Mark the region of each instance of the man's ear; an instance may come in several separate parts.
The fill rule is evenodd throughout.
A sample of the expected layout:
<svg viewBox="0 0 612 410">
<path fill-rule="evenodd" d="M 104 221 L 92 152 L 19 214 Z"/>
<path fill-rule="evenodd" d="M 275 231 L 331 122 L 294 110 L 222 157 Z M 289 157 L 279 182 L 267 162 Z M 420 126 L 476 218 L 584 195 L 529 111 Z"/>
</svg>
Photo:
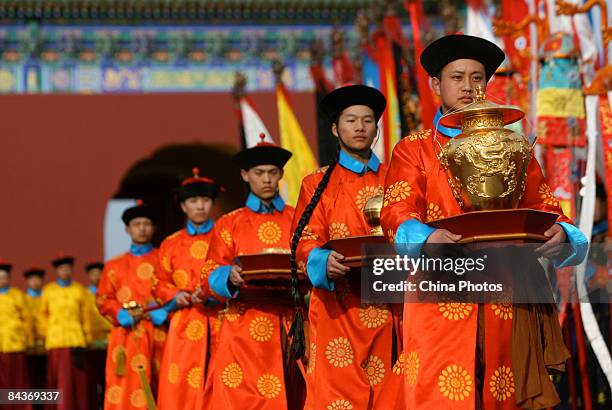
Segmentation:
<svg viewBox="0 0 612 410">
<path fill-rule="evenodd" d="M 248 171 L 241 169 L 241 176 L 244 182 L 248 183 L 249 181 L 248 175 Z"/>
<path fill-rule="evenodd" d="M 431 80 L 431 86 L 437 96 L 441 96 L 441 80 L 437 77 L 432 77 Z"/>
<path fill-rule="evenodd" d="M 183 202 L 180 202 L 180 206 L 183 212 L 186 213 L 186 208 L 184 200 Z"/>
<path fill-rule="evenodd" d="M 333 135 L 337 138 L 338 138 L 338 130 L 337 125 L 336 123 L 332 123 L 331 127 L 331 131 Z"/>
</svg>

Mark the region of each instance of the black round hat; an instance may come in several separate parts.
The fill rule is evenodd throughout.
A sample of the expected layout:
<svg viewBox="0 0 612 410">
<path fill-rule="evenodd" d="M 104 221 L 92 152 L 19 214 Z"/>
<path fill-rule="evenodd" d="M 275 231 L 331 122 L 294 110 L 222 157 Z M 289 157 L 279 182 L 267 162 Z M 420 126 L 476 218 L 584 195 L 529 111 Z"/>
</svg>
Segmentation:
<svg viewBox="0 0 612 410">
<path fill-rule="evenodd" d="M 451 62 L 460 59 L 470 59 L 478 61 L 484 65 L 487 82 L 503 62 L 505 58 L 505 54 L 502 49 L 492 42 L 479 37 L 461 34 L 453 34 L 439 38 L 427 46 L 422 53 L 420 57 L 420 62 L 423 67 L 431 77 L 437 76 L 444 67 Z"/>
<path fill-rule="evenodd" d="M 265 134 L 260 134 L 261 141 L 253 147 L 243 150 L 234 155 L 233 160 L 239 165 L 241 169 L 248 170 L 256 166 L 263 165 L 274 165 L 282 169 L 292 156 L 291 152 L 272 143 L 264 142 Z"/>
<path fill-rule="evenodd" d="M 343 110 L 351 106 L 358 105 L 364 105 L 370 107 L 374 112 L 377 123 L 386 108 L 386 98 L 378 89 L 363 85 L 348 85 L 336 89 L 325 96 L 321 102 L 320 108 L 330 122 L 334 120 Z"/>
<path fill-rule="evenodd" d="M 223 192 L 226 190 L 213 180 L 209 178 L 199 175 L 199 168 L 192 168 L 192 176 L 182 181 L 181 186 L 177 188 L 176 192 L 178 200 L 182 202 L 192 197 L 201 196 L 210 197 L 214 202 L 219 192 Z"/>
<path fill-rule="evenodd" d="M 122 216 L 122 220 L 126 226 L 129 225 L 130 221 L 136 218 L 142 217 L 150 219 L 154 224 L 155 220 L 155 216 L 153 210 L 148 206 L 138 201 L 136 206 L 128 208 L 123 212 Z"/>
</svg>

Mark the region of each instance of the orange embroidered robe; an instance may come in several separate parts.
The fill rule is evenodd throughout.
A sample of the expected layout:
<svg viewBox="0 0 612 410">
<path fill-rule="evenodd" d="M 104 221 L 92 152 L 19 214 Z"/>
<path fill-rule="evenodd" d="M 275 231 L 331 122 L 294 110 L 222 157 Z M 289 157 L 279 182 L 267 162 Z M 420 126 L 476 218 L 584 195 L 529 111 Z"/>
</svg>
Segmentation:
<svg viewBox="0 0 612 410">
<path fill-rule="evenodd" d="M 475 409 L 478 383 L 475 376 L 478 310 L 483 308 L 484 332 L 484 371 L 481 382 L 482 392 L 477 395 L 481 398 L 483 409 L 516 409 L 511 350 L 513 311 L 512 304 L 424 303 L 405 303 L 404 308 L 403 332 L 406 399 L 406 409 Z M 406 136 L 394 149 L 385 183 L 385 192 L 381 221 L 384 232 L 393 243 L 423 243 L 427 238 L 418 231 L 434 229 L 422 224 L 462 213 L 447 181 L 447 176 L 435 154 L 432 130 L 428 129 Z M 562 213 L 542 174 L 539 164 L 533 157 L 529 163 L 526 187 L 519 207 L 559 213 L 558 222 L 570 222 Z M 407 230 L 408 238 L 399 238 L 402 224 L 416 221 L 417 225 Z M 450 139 L 438 132 L 439 140 L 442 146 Z"/>
<path fill-rule="evenodd" d="M 158 409 L 203 409 L 210 400 L 206 398 L 204 386 L 210 378 L 204 376 L 208 374 L 209 362 L 212 352 L 211 346 L 214 334 L 214 328 L 218 326 L 218 308 L 204 306 L 201 304 L 176 311 L 171 319 L 160 373 L 158 399 Z M 162 270 L 155 276 L 158 280 L 152 292 L 160 304 L 167 304 L 180 290 L 193 293 L 200 284 L 202 271 L 212 235 L 212 229 L 207 233 L 190 236 L 185 228 L 166 238 L 161 245 L 159 254 Z M 204 299 L 208 294 L 208 284 L 204 281 Z M 207 390 L 212 390 L 212 385 Z"/>
<path fill-rule="evenodd" d="M 281 307 L 277 305 L 242 303 L 238 294 L 237 299 L 228 300 L 227 307 L 222 313 L 222 320 L 214 362 L 213 401 L 215 408 L 228 408 L 287 409 L 287 402 L 283 362 L 282 335 L 286 330 L 286 318 L 292 319 L 293 309 L 289 307 Z M 229 270 L 234 263 L 234 258 L 240 255 L 261 253 L 267 248 L 289 248 L 291 222 L 294 214 L 294 208 L 284 204 L 282 211 L 275 210 L 270 213 L 256 212 L 247 207 L 243 207 L 223 216 L 216 222 L 208 256 L 207 266 L 204 279 L 208 276 L 211 289 L 217 297 L 228 296 L 227 281 Z M 251 193 L 250 200 L 254 197 Z"/>
<path fill-rule="evenodd" d="M 146 405 L 146 399 L 138 372 L 139 366 L 144 366 L 149 382 L 154 390 L 161 362 L 167 330 L 162 326 L 156 328 L 149 319 L 143 319 L 130 328 L 121 327 L 116 316 L 125 302 L 134 301 L 146 307 L 155 302 L 151 290 L 155 273 L 160 271 L 157 249 L 142 256 L 136 256 L 128 252 L 108 261 L 105 266 L 97 291 L 96 303 L 101 314 L 113 323 L 107 351 L 106 376 L 105 409 L 143 409 Z"/>
<path fill-rule="evenodd" d="M 328 184 L 303 233 L 297 249 L 298 266 L 306 270 L 314 287 L 311 294 L 309 307 L 310 341 L 306 383 L 307 387 L 306 409 L 352 408 L 357 409 L 393 409 L 397 404 L 397 399 L 401 397 L 401 366 L 393 366 L 399 359 L 397 349 L 393 349 L 395 336 L 394 321 L 397 317 L 389 305 L 361 304 L 359 272 L 355 270 L 349 272 L 345 278 L 334 280 L 327 279 L 326 266 L 327 254 L 320 249 L 328 240 L 370 234 L 371 228 L 363 216 L 363 209 L 367 201 L 374 196 L 382 194 L 386 168 L 384 164 L 367 171 L 354 172 L 342 165 L 346 162 L 354 167 L 360 165 L 341 151 L 340 162 L 333 171 Z M 294 220 L 294 229 L 327 167 L 325 167 L 304 178 L 302 184 Z"/>
</svg>

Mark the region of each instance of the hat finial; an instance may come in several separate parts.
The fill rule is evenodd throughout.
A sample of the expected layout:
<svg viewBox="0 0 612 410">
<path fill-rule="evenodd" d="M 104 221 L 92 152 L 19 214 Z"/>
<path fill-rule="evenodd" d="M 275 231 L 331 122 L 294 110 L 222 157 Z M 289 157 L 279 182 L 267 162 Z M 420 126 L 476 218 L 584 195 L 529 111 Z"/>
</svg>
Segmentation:
<svg viewBox="0 0 612 410">
<path fill-rule="evenodd" d="M 136 206 L 142 206 L 144 203 L 145 202 L 141 199 L 136 199 Z"/>
<path fill-rule="evenodd" d="M 259 134 L 261 144 L 262 143 L 264 142 L 266 136 L 265 133 L 263 133 L 263 132 Z"/>
<path fill-rule="evenodd" d="M 193 176 L 195 178 L 199 178 L 199 172 L 200 172 L 198 167 L 194 167 L 192 170 Z"/>
</svg>

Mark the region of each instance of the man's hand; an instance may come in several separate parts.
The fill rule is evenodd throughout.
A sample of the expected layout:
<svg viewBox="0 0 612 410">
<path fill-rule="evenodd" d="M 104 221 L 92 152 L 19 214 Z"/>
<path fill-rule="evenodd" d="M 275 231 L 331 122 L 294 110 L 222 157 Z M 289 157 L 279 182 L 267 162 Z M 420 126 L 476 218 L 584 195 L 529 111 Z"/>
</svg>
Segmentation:
<svg viewBox="0 0 612 410">
<path fill-rule="evenodd" d="M 345 257 L 339 253 L 332 250 L 327 259 L 327 264 L 326 268 L 328 279 L 334 279 L 345 276 L 348 271 L 350 271 L 350 268 L 340 263 Z"/>
<path fill-rule="evenodd" d="M 197 304 L 204 303 L 205 301 L 203 298 L 203 292 L 201 288 L 202 287 L 199 287 L 195 289 L 195 290 L 191 295 L 191 303 L 195 305 Z"/>
<path fill-rule="evenodd" d="M 535 251 L 545 257 L 549 258 L 553 257 L 557 255 L 561 252 L 563 245 L 561 245 L 567 241 L 567 237 L 563 228 L 559 224 L 555 224 L 543 234 L 549 239 L 542 245 L 535 249 Z"/>
<path fill-rule="evenodd" d="M 231 284 L 237 287 L 242 287 L 245 283 L 245 282 L 241 275 L 242 269 L 240 266 L 234 265 L 231 270 L 229 278 Z"/>
<path fill-rule="evenodd" d="M 426 243 L 431 244 L 455 243 L 463 237 L 460 235 L 454 234 L 449 231 L 445 229 L 436 229 L 427 239 Z"/>
<path fill-rule="evenodd" d="M 178 308 L 183 308 L 191 305 L 192 301 L 192 296 L 188 293 L 183 291 L 179 291 L 175 297 L 177 304 Z"/>
</svg>

